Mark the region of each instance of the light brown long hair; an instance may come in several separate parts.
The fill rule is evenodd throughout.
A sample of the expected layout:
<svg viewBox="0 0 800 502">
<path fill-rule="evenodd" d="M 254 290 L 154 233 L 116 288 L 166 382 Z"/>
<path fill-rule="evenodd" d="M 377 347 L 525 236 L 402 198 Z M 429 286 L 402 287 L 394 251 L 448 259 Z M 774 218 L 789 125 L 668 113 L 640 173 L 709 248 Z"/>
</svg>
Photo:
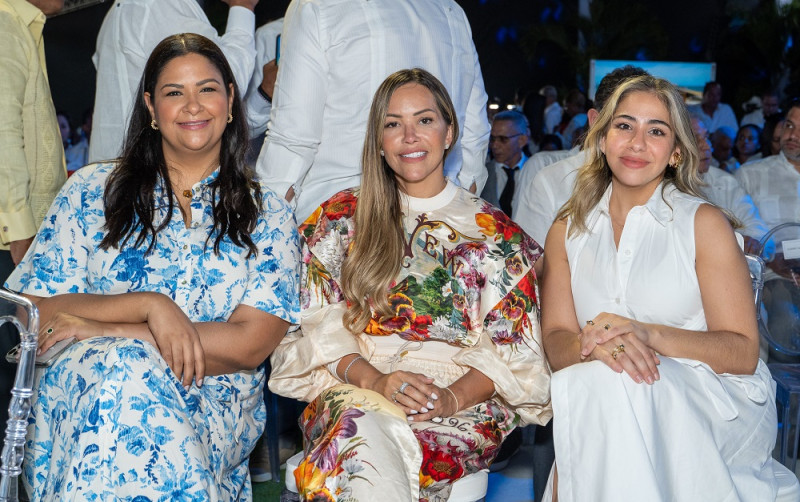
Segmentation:
<svg viewBox="0 0 800 502">
<path fill-rule="evenodd" d="M 395 90 L 407 84 L 420 84 L 430 91 L 445 122 L 452 127 L 453 144 L 460 137 L 455 109 L 445 88 L 438 79 L 425 70 L 415 68 L 397 71 L 385 79 L 375 93 L 369 113 L 367 130 L 362 155 L 362 181 L 354 217 L 355 234 L 352 246 L 342 266 L 341 279 L 343 293 L 350 306 L 344 317 L 345 324 L 352 333 L 362 333 L 371 318 L 371 306 L 381 315 L 389 316 L 394 315 L 388 302 L 388 294 L 391 283 L 398 276 L 404 255 L 405 239 L 400 203 L 399 185 L 394 172 L 381 155 L 385 121 L 390 100 Z M 445 159 L 453 145 L 443 153 Z"/>
<path fill-rule="evenodd" d="M 699 188 L 703 183 L 698 173 L 699 155 L 688 112 L 680 93 L 669 81 L 648 75 L 644 75 L 630 79 L 620 84 L 603 108 L 588 132 L 584 145 L 587 157 L 586 163 L 579 169 L 571 197 L 560 210 L 556 219 L 571 218 L 568 235 L 571 236 L 588 231 L 585 218 L 601 199 L 612 179 L 612 174 L 605 156 L 600 149 L 601 140 L 606 136 L 620 102 L 632 92 L 647 92 L 657 97 L 664 105 L 669 113 L 671 125 L 675 133 L 675 145 L 683 158 L 676 167 L 667 166 L 664 176 L 664 188 L 673 184 L 679 191 L 705 199 Z"/>
</svg>

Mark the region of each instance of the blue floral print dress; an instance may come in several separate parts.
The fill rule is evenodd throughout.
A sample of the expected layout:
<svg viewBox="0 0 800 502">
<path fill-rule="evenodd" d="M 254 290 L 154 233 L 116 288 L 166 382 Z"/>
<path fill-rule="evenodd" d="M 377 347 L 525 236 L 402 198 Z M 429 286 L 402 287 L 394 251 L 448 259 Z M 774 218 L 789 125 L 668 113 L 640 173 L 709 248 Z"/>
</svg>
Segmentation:
<svg viewBox="0 0 800 502">
<path fill-rule="evenodd" d="M 263 402 L 264 370 L 244 371 L 205 378 L 203 386 L 185 390 L 154 346 L 139 340 L 116 338 L 90 338 L 69 347 L 50 367 L 37 372 L 31 421 L 26 448 L 24 478 L 32 500 L 88 500 L 167 501 L 248 500 L 252 499 L 247 458 L 262 433 L 266 417 Z M 205 245 L 213 229 L 210 183 L 218 176 L 216 171 L 192 188 L 191 223 L 187 229 L 176 203 L 170 224 L 159 233 L 155 249 L 146 254 L 147 246 L 99 249 L 104 233 L 103 195 L 105 183 L 115 164 L 95 164 L 74 173 L 55 200 L 29 252 L 6 283 L 7 288 L 40 297 L 71 293 L 114 294 L 139 291 L 161 292 L 174 300 L 193 322 L 226 321 L 238 305 L 246 304 L 292 323 L 298 322 L 299 304 L 298 276 L 299 258 L 297 233 L 293 216 L 283 200 L 262 187 L 263 209 L 252 237 L 258 249 L 257 256 L 246 258 L 247 250 L 223 239 L 218 257 L 213 253 L 213 238 Z M 163 187 L 156 186 L 156 201 L 164 218 L 167 206 Z"/>
</svg>

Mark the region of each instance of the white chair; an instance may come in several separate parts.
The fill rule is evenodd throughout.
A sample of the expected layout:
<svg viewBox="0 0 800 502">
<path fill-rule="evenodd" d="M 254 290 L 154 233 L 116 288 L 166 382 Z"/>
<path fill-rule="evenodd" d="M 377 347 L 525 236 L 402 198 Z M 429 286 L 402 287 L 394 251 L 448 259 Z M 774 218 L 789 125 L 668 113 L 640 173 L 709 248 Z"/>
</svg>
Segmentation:
<svg viewBox="0 0 800 502">
<path fill-rule="evenodd" d="M 15 307 L 18 315 L 25 313 L 23 320 L 14 315 L 0 315 L 0 325 L 10 321 L 19 331 L 21 342 L 21 348 L 10 405 L 5 439 L 0 459 L 0 502 L 18 502 L 18 480 L 24 455 L 24 450 L 27 422 L 31 407 L 31 399 L 35 365 L 35 356 L 38 345 L 38 334 L 39 318 L 37 308 L 27 298 L 0 289 L 0 305 Z"/>
<path fill-rule="evenodd" d="M 488 486 L 488 472 L 483 470 L 464 477 L 454 483 L 448 502 L 483 502 L 487 492 Z M 286 464 L 285 486 L 287 490 L 293 493 L 298 493 L 298 489 L 296 485 L 293 473 L 303 458 L 303 452 L 299 452 L 288 460 Z"/>
</svg>

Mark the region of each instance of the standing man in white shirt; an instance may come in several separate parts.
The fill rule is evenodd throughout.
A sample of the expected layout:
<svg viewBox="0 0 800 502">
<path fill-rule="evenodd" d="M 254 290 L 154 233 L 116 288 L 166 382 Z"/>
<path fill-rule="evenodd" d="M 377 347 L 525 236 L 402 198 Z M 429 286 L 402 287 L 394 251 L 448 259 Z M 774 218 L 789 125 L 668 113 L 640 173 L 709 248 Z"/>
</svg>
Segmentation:
<svg viewBox="0 0 800 502">
<path fill-rule="evenodd" d="M 89 163 L 118 157 L 121 150 L 135 91 L 141 78 L 144 66 L 153 48 L 167 36 L 179 33 L 197 33 L 213 41 L 221 48 L 231 67 L 240 93 L 244 94 L 253 71 L 256 54 L 254 42 L 255 20 L 254 9 L 259 0 L 220 0 L 230 6 L 225 34 L 221 37 L 211 24 L 197 0 L 116 0 L 103 21 L 97 40 L 93 61 L 97 70 L 97 79 L 93 121 L 93 132 L 89 149 Z"/>
<path fill-rule="evenodd" d="M 294 207 L 297 221 L 302 222 L 320 204 L 337 192 L 360 184 L 360 159 L 367 123 L 368 111 L 374 92 L 386 76 L 399 69 L 417 67 L 425 68 L 442 81 L 452 98 L 463 133 L 445 162 L 445 174 L 478 194 L 486 179 L 485 156 L 489 133 L 486 109 L 487 98 L 469 24 L 465 14 L 454 0 L 292 0 L 285 15 L 280 64 L 275 90 L 269 130 L 257 164 L 258 175 L 275 191 L 286 196 Z"/>
<path fill-rule="evenodd" d="M 545 130 L 547 134 L 555 134 L 557 128 L 561 122 L 563 110 L 558 102 L 557 97 L 558 97 L 556 88 L 552 85 L 546 85 L 540 89 L 539 94 L 545 98 L 545 105 L 544 114 Z"/>
<path fill-rule="evenodd" d="M 715 81 L 710 81 L 705 84 L 703 92 L 702 103 L 688 107 L 689 113 L 700 118 L 704 123 L 709 132 L 713 134 L 719 128 L 723 126 L 727 126 L 737 131 L 739 127 L 737 120 L 732 108 L 727 104 L 721 103 L 722 91 L 721 85 Z"/>
<path fill-rule="evenodd" d="M 255 31 L 255 44 L 257 55 L 253 72 L 245 95 L 244 100 L 251 140 L 248 155 L 248 165 L 254 165 L 261 149 L 267 128 L 272 106 L 272 97 L 278 69 L 277 62 L 279 38 L 283 28 L 283 17 L 263 25 Z"/>
<path fill-rule="evenodd" d="M 523 150 L 529 139 L 529 128 L 527 118 L 521 113 L 515 110 L 506 110 L 495 115 L 492 124 L 489 144 L 492 154 L 492 159 L 487 163 L 488 177 L 481 195 L 483 199 L 500 208 L 507 216 L 512 217 L 512 201 L 517 191 L 516 186 L 522 175 L 523 166 L 528 159 Z"/>
</svg>

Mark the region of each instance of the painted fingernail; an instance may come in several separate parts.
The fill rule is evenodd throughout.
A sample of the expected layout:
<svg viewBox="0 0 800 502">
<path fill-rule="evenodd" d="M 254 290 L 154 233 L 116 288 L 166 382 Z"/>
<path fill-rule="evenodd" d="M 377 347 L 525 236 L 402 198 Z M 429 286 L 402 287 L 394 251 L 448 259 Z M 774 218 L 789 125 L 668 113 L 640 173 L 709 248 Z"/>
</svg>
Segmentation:
<svg viewBox="0 0 800 502">
<path fill-rule="evenodd" d="M 430 420 L 435 423 L 440 423 L 442 422 L 442 418 L 440 417 L 434 417 Z"/>
<path fill-rule="evenodd" d="M 431 402 L 427 402 L 427 408 L 432 409 L 434 408 L 434 406 Z"/>
<path fill-rule="evenodd" d="M 432 393 L 431 395 L 431 399 L 436 400 L 438 400 L 438 395 L 436 393 Z"/>
<path fill-rule="evenodd" d="M 408 422 L 412 422 L 414 421 L 414 417 L 412 416 L 408 416 L 407 419 Z"/>
<path fill-rule="evenodd" d="M 410 413 L 413 414 L 418 414 L 418 411 L 413 409 L 411 409 Z"/>
<path fill-rule="evenodd" d="M 190 386 L 188 385 L 184 385 L 185 392 L 186 390 L 188 393 Z"/>
</svg>

